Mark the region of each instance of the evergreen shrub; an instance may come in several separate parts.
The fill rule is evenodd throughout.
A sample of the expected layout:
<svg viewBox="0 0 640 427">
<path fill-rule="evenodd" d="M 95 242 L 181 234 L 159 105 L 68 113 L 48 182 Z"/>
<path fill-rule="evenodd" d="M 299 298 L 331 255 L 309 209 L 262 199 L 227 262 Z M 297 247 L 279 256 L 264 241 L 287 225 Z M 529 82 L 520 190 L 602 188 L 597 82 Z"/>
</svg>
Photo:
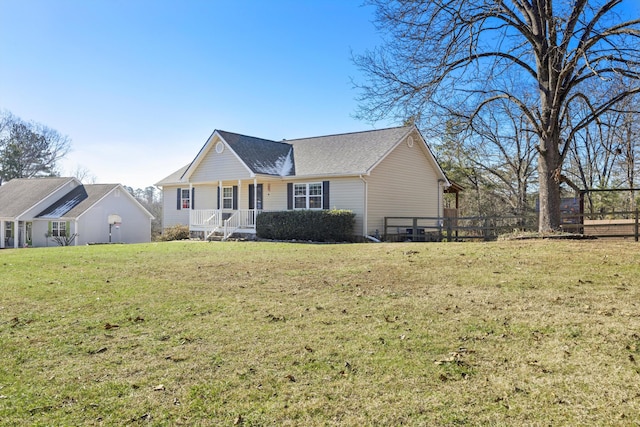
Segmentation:
<svg viewBox="0 0 640 427">
<path fill-rule="evenodd" d="M 305 240 L 321 242 L 336 242 L 353 241 L 354 237 L 355 214 L 350 210 L 301 210 L 270 212 L 263 212 L 258 215 L 256 221 L 256 233 L 258 238 L 278 240 Z"/>
</svg>

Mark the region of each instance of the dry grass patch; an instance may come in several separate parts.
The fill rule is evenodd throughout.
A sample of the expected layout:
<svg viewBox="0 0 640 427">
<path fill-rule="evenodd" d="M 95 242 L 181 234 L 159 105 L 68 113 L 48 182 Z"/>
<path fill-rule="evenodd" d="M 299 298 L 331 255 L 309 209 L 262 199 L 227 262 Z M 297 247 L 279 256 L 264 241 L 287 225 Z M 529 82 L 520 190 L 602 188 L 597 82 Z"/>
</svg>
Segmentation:
<svg viewBox="0 0 640 427">
<path fill-rule="evenodd" d="M 191 425 L 631 425 L 640 417 L 640 310 L 640 253 L 635 243 L 588 241 L 520 241 L 512 242 L 455 244 L 379 244 L 323 245 L 260 243 L 200 243 L 188 242 L 0 251 L 0 345 L 4 361 L 0 367 L 0 419 L 11 425 L 116 425 L 124 424 Z"/>
</svg>

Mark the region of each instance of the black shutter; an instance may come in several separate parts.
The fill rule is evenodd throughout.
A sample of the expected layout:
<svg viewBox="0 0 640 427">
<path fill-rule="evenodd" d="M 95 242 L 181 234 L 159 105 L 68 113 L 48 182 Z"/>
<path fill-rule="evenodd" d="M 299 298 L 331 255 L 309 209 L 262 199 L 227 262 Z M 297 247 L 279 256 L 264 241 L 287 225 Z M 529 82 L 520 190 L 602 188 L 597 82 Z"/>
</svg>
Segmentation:
<svg viewBox="0 0 640 427">
<path fill-rule="evenodd" d="M 259 209 L 263 209 L 263 184 L 258 184 L 257 187 L 257 194 L 256 196 L 257 204 L 256 208 Z"/>
<path fill-rule="evenodd" d="M 177 210 L 181 210 L 181 188 L 178 188 L 177 191 Z"/>
<path fill-rule="evenodd" d="M 220 188 L 218 185 L 217 190 L 217 209 L 219 210 L 221 208 L 220 201 Z"/>
<path fill-rule="evenodd" d="M 233 210 L 237 210 L 238 208 L 238 186 L 233 186 L 233 190 L 232 197 L 233 197 L 232 202 L 232 208 Z"/>
<path fill-rule="evenodd" d="M 248 203 L 248 208 L 251 209 L 255 209 L 254 202 L 254 186 L 253 184 L 249 184 L 248 193 L 249 200 Z"/>
<path fill-rule="evenodd" d="M 195 209 L 195 187 L 192 187 L 191 192 L 191 209 Z"/>
<path fill-rule="evenodd" d="M 330 209 L 330 198 L 329 185 L 329 181 L 323 181 L 323 209 Z"/>
<path fill-rule="evenodd" d="M 293 208 L 293 183 L 287 183 L 287 208 L 288 210 L 292 210 Z"/>
</svg>

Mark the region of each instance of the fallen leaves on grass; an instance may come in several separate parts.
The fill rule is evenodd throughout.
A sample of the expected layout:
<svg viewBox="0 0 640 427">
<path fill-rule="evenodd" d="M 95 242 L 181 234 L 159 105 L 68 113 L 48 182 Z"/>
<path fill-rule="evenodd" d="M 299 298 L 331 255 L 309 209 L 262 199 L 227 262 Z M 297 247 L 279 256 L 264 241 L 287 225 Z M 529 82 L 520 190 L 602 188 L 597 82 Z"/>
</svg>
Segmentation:
<svg viewBox="0 0 640 427">
<path fill-rule="evenodd" d="M 29 319 L 20 319 L 17 317 L 15 317 L 11 319 L 11 327 L 13 328 L 26 325 L 32 323 L 33 320 Z"/>
<path fill-rule="evenodd" d="M 103 353 L 107 351 L 107 347 L 101 347 L 99 348 L 94 350 L 90 350 L 88 353 L 91 355 Z"/>
<path fill-rule="evenodd" d="M 286 320 L 285 316 L 276 316 L 272 314 L 268 314 L 266 317 L 272 322 L 285 322 Z"/>
</svg>

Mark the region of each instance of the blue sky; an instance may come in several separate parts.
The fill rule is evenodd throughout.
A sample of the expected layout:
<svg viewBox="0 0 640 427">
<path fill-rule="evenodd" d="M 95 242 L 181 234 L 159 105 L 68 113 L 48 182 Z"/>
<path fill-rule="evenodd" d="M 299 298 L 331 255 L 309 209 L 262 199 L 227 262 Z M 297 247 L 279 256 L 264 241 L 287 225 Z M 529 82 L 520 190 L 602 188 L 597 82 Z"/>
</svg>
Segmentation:
<svg viewBox="0 0 640 427">
<path fill-rule="evenodd" d="M 374 9 L 359 0 L 0 0 L 0 110 L 8 110 L 25 120 L 40 122 L 72 138 L 72 151 L 60 165 L 62 174 L 71 175 L 78 167 L 88 170 L 98 183 L 120 183 L 137 188 L 150 186 L 192 160 L 215 128 L 275 140 L 349 132 L 371 129 L 373 125 L 352 118 L 358 103 L 350 78 L 361 79 L 351 60 L 351 52 L 361 53 L 380 44 L 380 37 L 372 24 Z M 640 11 L 639 0 L 625 0 L 623 7 L 636 17 Z M 390 122 L 377 122 L 377 128 L 398 125 Z"/>
<path fill-rule="evenodd" d="M 351 60 L 351 52 L 361 53 L 380 42 L 372 22 L 374 10 L 357 0 L 209 0 L 0 0 L 0 107 L 26 120 L 40 122 L 72 138 L 72 151 L 61 164 L 62 173 L 70 175 L 79 167 L 89 170 L 99 183 L 120 183 L 137 188 L 149 187 L 192 159 L 215 128 L 276 140 L 372 129 L 372 125 L 352 118 L 357 105 L 351 80 L 358 72 Z M 378 128 L 394 123 L 377 123 Z"/>
</svg>

